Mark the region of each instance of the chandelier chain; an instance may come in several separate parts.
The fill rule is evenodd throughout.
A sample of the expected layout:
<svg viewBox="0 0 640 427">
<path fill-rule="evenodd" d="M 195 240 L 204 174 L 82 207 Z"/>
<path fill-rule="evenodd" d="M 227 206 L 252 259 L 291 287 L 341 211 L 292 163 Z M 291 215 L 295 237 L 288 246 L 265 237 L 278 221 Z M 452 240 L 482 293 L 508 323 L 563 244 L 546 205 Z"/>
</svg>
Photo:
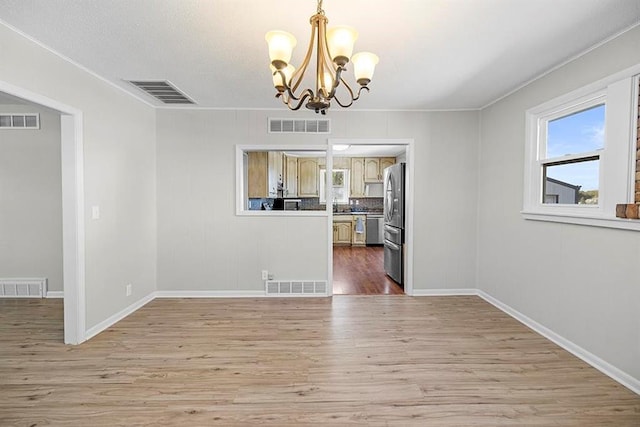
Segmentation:
<svg viewBox="0 0 640 427">
<path fill-rule="evenodd" d="M 323 0 L 318 0 L 317 5 L 317 14 L 321 14 L 324 15 L 324 9 L 323 11 L 322 6 Z"/>
</svg>

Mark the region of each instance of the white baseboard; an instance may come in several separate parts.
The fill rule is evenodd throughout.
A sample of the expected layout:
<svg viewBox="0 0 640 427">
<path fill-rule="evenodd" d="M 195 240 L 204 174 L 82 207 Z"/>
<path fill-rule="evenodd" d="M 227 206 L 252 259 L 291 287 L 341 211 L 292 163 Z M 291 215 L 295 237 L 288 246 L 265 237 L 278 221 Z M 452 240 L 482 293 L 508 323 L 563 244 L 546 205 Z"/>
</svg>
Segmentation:
<svg viewBox="0 0 640 427">
<path fill-rule="evenodd" d="M 88 340 L 95 336 L 139 309 L 156 298 L 153 292 L 145 297 L 132 304 L 89 329 L 85 332 L 84 341 Z"/>
<path fill-rule="evenodd" d="M 530 318 L 498 300 L 481 290 L 476 290 L 476 295 L 525 325 L 556 344 L 577 357 L 624 386 L 640 396 L 640 381 L 624 372 L 569 340 L 556 333 Z"/>
<path fill-rule="evenodd" d="M 264 291 L 244 290 L 236 290 L 232 291 L 156 291 L 154 294 L 155 298 L 264 298 L 266 296 Z"/>
<path fill-rule="evenodd" d="M 47 291 L 46 298 L 64 298 L 64 291 Z"/>
<path fill-rule="evenodd" d="M 415 289 L 414 287 L 412 296 L 469 296 L 473 295 L 474 296 L 478 295 L 477 290 L 475 289 Z"/>
</svg>

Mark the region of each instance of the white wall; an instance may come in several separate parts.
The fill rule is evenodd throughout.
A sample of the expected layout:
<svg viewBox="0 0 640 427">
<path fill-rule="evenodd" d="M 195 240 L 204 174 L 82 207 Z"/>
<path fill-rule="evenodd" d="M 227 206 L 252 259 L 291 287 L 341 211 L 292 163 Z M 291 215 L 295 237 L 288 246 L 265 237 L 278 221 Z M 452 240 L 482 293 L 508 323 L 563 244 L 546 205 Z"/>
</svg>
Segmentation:
<svg viewBox="0 0 640 427">
<path fill-rule="evenodd" d="M 154 291 L 156 286 L 155 119 L 155 110 L 0 24 L 0 45 L 3 49 L 0 64 L 0 81 L 49 98 L 82 111 L 83 115 L 84 168 L 86 275 L 86 328 L 91 328 L 138 300 Z M 101 215 L 100 220 L 91 220 L 92 205 L 100 205 Z M 126 283 L 133 283 L 133 296 L 125 297 Z"/>
<path fill-rule="evenodd" d="M 479 255 L 478 288 L 637 379 L 640 379 L 640 285 L 637 275 L 640 262 L 640 234 L 636 232 L 524 220 L 520 214 L 523 204 L 523 168 L 525 140 L 525 110 L 621 70 L 640 63 L 640 26 L 549 74 L 482 111 L 479 181 Z"/>
<path fill-rule="evenodd" d="M 11 278 L 43 277 L 48 279 L 48 291 L 63 291 L 62 254 L 62 203 L 61 180 L 61 142 L 60 115 L 45 108 L 23 105 L 0 105 L 0 113 L 40 113 L 40 129 L 0 129 L 0 277 Z"/>
<path fill-rule="evenodd" d="M 158 110 L 157 122 L 158 248 L 158 289 L 168 291 L 263 291 L 260 270 L 266 269 L 274 273 L 276 279 L 327 279 L 327 217 L 235 217 L 235 145 L 240 144 L 327 144 L 327 135 L 280 135 L 267 133 L 267 117 L 316 117 L 310 114 L 281 111 L 245 111 L 179 110 Z M 455 113 L 357 112 L 335 110 L 329 113 L 332 123 L 331 138 L 415 138 L 416 191 L 414 289 L 469 288 L 475 283 L 476 189 L 478 112 Z"/>
</svg>

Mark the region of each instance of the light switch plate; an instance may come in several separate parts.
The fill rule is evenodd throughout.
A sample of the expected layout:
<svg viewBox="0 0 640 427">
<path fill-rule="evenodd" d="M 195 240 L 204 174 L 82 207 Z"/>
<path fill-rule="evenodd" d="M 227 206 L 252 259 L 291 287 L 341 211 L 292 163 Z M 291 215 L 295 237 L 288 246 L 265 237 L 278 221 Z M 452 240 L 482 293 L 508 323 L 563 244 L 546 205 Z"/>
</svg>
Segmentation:
<svg viewBox="0 0 640 427">
<path fill-rule="evenodd" d="M 96 220 L 100 218 L 100 207 L 96 205 L 97 206 L 92 206 L 92 219 Z"/>
</svg>

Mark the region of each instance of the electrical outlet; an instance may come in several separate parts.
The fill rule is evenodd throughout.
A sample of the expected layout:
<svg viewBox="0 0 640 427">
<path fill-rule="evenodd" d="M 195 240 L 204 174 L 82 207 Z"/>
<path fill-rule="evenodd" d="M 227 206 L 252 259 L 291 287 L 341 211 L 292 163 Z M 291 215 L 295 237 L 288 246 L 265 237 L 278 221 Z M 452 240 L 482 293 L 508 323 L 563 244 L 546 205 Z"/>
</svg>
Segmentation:
<svg viewBox="0 0 640 427">
<path fill-rule="evenodd" d="M 262 280 L 268 280 L 269 276 L 268 270 L 262 270 L 261 274 Z"/>
<path fill-rule="evenodd" d="M 132 294 L 132 284 L 127 284 L 126 287 L 126 296 L 131 296 Z"/>
</svg>

